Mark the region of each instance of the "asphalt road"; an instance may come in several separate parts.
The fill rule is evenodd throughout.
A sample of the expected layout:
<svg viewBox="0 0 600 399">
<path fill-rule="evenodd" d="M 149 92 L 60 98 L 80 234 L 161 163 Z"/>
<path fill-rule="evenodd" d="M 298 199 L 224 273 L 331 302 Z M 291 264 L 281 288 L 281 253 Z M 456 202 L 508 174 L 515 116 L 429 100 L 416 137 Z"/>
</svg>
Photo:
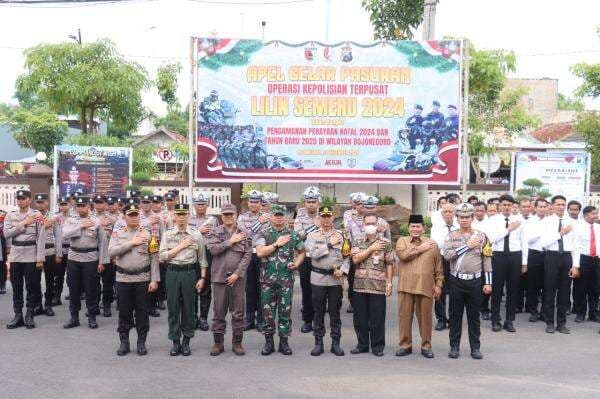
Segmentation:
<svg viewBox="0 0 600 399">
<path fill-rule="evenodd" d="M 398 344 L 396 295 L 389 299 L 387 305 L 386 354 L 381 359 L 369 354 L 350 355 L 349 351 L 356 343 L 351 317 L 343 308 L 343 329 L 342 344 L 347 356 L 337 357 L 328 352 L 317 358 L 309 355 L 313 345 L 313 335 L 300 333 L 300 289 L 296 283 L 294 302 L 294 332 L 289 342 L 295 353 L 289 357 L 276 353 L 268 357 L 259 355 L 264 339 L 255 330 L 245 335 L 246 357 L 237 357 L 231 352 L 230 329 L 226 337 L 226 353 L 214 358 L 208 355 L 212 344 L 212 333 L 198 331 L 192 342 L 192 356 L 171 358 L 168 354 L 170 343 L 167 338 L 166 311 L 157 319 L 152 317 L 148 343 L 149 354 L 143 358 L 133 353 L 117 358 L 116 312 L 109 318 L 98 317 L 99 329 L 91 330 L 86 326 L 65 331 L 61 326 L 67 318 L 67 304 L 55 308 L 56 317 L 36 316 L 36 329 L 6 330 L 5 325 L 12 317 L 11 292 L 0 296 L 0 398 L 91 398 L 422 398 L 600 398 L 600 381 L 598 377 L 599 333 L 600 324 L 589 322 L 577 324 L 570 321 L 571 335 L 545 334 L 543 323 L 528 323 L 526 314 L 517 314 L 517 334 L 491 332 L 488 321 L 483 324 L 482 343 L 483 361 L 470 359 L 465 327 L 460 359 L 454 360 L 447 358 L 448 332 L 434 332 L 433 341 L 434 359 L 425 359 L 418 353 L 419 341 L 415 323 L 415 354 L 402 358 L 393 356 Z M 328 336 L 325 341 L 327 351 L 330 343 Z"/>
</svg>

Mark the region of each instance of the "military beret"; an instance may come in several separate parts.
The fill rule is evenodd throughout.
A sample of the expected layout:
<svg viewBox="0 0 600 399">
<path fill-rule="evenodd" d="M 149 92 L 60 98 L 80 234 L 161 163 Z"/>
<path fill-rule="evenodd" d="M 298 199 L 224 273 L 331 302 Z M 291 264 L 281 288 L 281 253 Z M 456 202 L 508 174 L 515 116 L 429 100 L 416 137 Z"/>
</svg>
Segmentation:
<svg viewBox="0 0 600 399">
<path fill-rule="evenodd" d="M 133 214 L 134 213 L 139 214 L 140 210 L 139 205 L 134 203 L 130 203 L 132 204 L 128 204 L 124 207 L 123 212 L 127 215 Z"/>
<path fill-rule="evenodd" d="M 16 197 L 19 198 L 19 197 L 24 198 L 31 198 L 31 192 L 27 190 L 18 190 L 16 193 Z"/>
<path fill-rule="evenodd" d="M 48 194 L 44 193 L 36 193 L 34 197 L 36 201 L 41 201 L 48 200 Z"/>
<path fill-rule="evenodd" d="M 262 200 L 263 195 L 260 191 L 256 190 L 252 190 L 247 193 L 248 200 L 253 201 L 258 201 Z"/>
<path fill-rule="evenodd" d="M 368 196 L 363 200 L 363 204 L 365 208 L 373 208 L 377 206 L 379 202 L 379 200 L 377 197 L 373 196 Z"/>
<path fill-rule="evenodd" d="M 287 213 L 286 207 L 282 205 L 276 204 L 275 204 L 271 206 L 271 213 L 274 215 L 286 215 Z"/>
<path fill-rule="evenodd" d="M 194 204 L 206 204 L 209 202 L 210 196 L 207 192 L 201 192 L 193 199 Z"/>
<path fill-rule="evenodd" d="M 85 204 L 83 205 L 90 204 L 91 200 L 90 197 L 85 196 L 81 195 L 82 196 L 78 196 L 75 200 L 75 203 L 79 205 L 80 204 Z"/>
<path fill-rule="evenodd" d="M 94 202 L 98 202 L 103 203 L 107 202 L 107 197 L 104 195 L 95 195 L 93 199 Z"/>
<path fill-rule="evenodd" d="M 236 206 L 230 203 L 226 203 L 221 206 L 221 214 L 232 214 L 237 212 L 237 210 Z"/>
<path fill-rule="evenodd" d="M 59 197 L 58 203 L 61 204 L 68 204 L 70 201 L 69 197 L 65 196 L 61 196 L 63 197 Z"/>
<path fill-rule="evenodd" d="M 322 216 L 332 216 L 333 214 L 333 208 L 327 206 L 323 206 L 319 208 L 319 214 Z"/>
<path fill-rule="evenodd" d="M 176 204 L 174 208 L 174 213 L 183 214 L 188 214 L 189 212 L 189 204 L 181 203 L 180 204 Z"/>
<path fill-rule="evenodd" d="M 472 216 L 474 212 L 474 206 L 469 203 L 463 203 L 459 205 L 458 205 L 455 211 L 457 217 L 458 216 Z"/>
</svg>

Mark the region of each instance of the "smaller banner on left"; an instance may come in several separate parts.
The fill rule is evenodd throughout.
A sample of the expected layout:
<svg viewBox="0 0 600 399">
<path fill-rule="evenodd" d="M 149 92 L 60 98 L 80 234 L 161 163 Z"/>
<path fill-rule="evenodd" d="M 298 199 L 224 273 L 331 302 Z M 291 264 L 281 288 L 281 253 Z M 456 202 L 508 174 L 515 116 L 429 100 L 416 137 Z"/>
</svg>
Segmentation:
<svg viewBox="0 0 600 399">
<path fill-rule="evenodd" d="M 70 196 L 79 191 L 86 195 L 97 194 L 116 196 L 125 196 L 127 187 L 130 180 L 132 152 L 131 148 L 121 147 L 102 147 L 67 145 L 55 146 L 55 182 L 60 196 Z"/>
</svg>

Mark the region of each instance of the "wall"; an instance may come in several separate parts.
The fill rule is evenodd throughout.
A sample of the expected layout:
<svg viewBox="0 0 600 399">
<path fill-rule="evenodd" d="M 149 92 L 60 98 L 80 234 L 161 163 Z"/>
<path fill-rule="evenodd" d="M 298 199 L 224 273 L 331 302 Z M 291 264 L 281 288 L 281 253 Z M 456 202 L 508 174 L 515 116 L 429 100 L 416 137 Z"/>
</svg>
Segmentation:
<svg viewBox="0 0 600 399">
<path fill-rule="evenodd" d="M 558 80 L 546 78 L 538 79 L 512 79 L 507 79 L 506 86 L 507 89 L 514 89 L 522 87 L 528 89 L 528 93 L 523 96 L 520 101 L 527 111 L 532 114 L 541 118 L 542 125 L 549 123 L 555 120 L 558 112 Z"/>
</svg>

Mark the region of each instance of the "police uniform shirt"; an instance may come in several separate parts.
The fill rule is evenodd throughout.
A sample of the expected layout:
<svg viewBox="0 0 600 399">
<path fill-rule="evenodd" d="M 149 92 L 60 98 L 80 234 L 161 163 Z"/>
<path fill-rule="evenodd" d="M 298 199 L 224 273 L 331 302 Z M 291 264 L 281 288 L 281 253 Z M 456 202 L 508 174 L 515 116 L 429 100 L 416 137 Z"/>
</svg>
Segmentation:
<svg viewBox="0 0 600 399">
<path fill-rule="evenodd" d="M 201 234 L 198 231 L 187 226 L 185 230 L 180 230 L 179 227 L 175 227 L 166 231 L 160 244 L 160 254 L 159 258 L 161 262 L 177 265 L 186 265 L 199 263 L 201 268 L 206 268 L 208 267 L 205 255 L 205 244 Z M 186 248 L 180 251 L 173 257 L 169 259 L 167 255 L 167 252 L 179 245 L 186 236 L 191 236 L 194 238 L 194 242 Z"/>
<path fill-rule="evenodd" d="M 364 239 L 365 235 L 363 222 L 364 216 L 358 214 L 357 217 L 351 221 L 349 225 L 346 229 L 348 236 L 351 241 L 355 240 Z M 388 223 L 385 219 L 378 217 L 377 220 L 378 234 L 389 241 L 391 241 L 391 233 L 390 228 Z"/>
<path fill-rule="evenodd" d="M 253 213 L 250 211 L 246 211 L 238 216 L 237 224 L 239 229 L 244 232 L 251 237 L 253 245 L 253 253 L 255 253 L 256 239 L 269 227 L 269 221 L 262 224 L 258 223 L 258 219 L 264 213 L 262 212 Z"/>
<path fill-rule="evenodd" d="M 308 234 L 312 232 L 317 230 L 318 228 L 315 224 L 316 219 L 319 217 L 317 210 L 311 215 L 306 208 L 298 208 L 297 216 L 294 221 L 294 231 L 296 231 L 302 240 L 306 239 Z"/>
<path fill-rule="evenodd" d="M 45 256 L 55 256 L 60 258 L 63 254 L 62 247 L 62 230 L 58 221 L 56 215 L 51 215 L 48 210 L 44 215 L 44 221 L 50 220 L 52 225 L 45 229 L 46 234 L 45 247 Z"/>
<path fill-rule="evenodd" d="M 46 234 L 43 223 L 35 222 L 26 226 L 21 223 L 29 216 L 41 217 L 41 213 L 30 208 L 23 214 L 19 210 L 8 212 L 5 218 L 4 234 L 10 251 L 8 259 L 11 262 L 43 262 L 45 259 L 45 248 Z M 18 245 L 18 243 L 30 243 L 30 245 Z"/>
<path fill-rule="evenodd" d="M 473 275 L 473 274 L 482 273 L 484 280 L 484 284 L 492 285 L 492 267 L 491 256 L 484 256 L 483 249 L 487 242 L 485 234 L 479 231 L 473 230 L 469 233 L 464 234 L 459 231 L 454 231 L 448 234 L 444 242 L 443 256 L 450 264 L 450 274 L 455 275 L 459 273 Z M 467 243 L 472 236 L 480 237 L 482 243 L 477 247 L 471 249 L 467 247 Z"/>
<path fill-rule="evenodd" d="M 348 209 L 350 210 L 346 210 L 343 215 L 343 222 L 344 226 L 348 226 L 352 219 L 354 219 L 358 214 L 357 210 L 355 209 Z"/>
<path fill-rule="evenodd" d="M 563 251 L 571 253 L 573 260 L 573 267 L 579 267 L 579 247 L 575 241 L 578 222 L 567 215 L 566 211 L 562 218 L 560 218 L 555 214 L 547 216 L 542 220 L 542 228 L 541 245 L 545 250 L 558 252 L 560 248 L 559 241 L 562 237 Z M 569 226 L 572 226 L 572 230 L 567 234 L 561 237 L 559 233 L 559 221 L 562 228 Z"/>
<path fill-rule="evenodd" d="M 150 211 L 148 212 L 140 212 L 139 216 L 140 218 L 140 224 L 149 229 L 152 235 L 156 237 L 160 240 L 164 233 L 164 224 L 162 219 L 159 214 Z M 158 217 L 158 223 L 153 222 L 153 217 Z"/>
<path fill-rule="evenodd" d="M 209 230 L 216 227 L 218 225 L 218 221 L 214 216 L 205 214 L 201 216 L 197 215 L 189 218 L 188 226 L 198 231 L 202 225 L 209 227 Z M 205 233 L 203 236 L 207 235 Z"/>
<path fill-rule="evenodd" d="M 70 245 L 68 256 L 69 260 L 80 262 L 92 262 L 97 261 L 102 264 L 109 264 L 107 239 L 108 240 L 106 232 L 100 224 L 99 219 L 90 214 L 87 218 L 81 218 L 80 216 L 68 218 L 63 227 L 62 234 L 63 240 L 68 240 Z M 85 220 L 90 220 L 95 223 L 92 227 L 82 228 L 81 223 Z M 88 252 L 78 252 L 73 248 L 78 249 L 96 249 Z"/>
<path fill-rule="evenodd" d="M 344 241 L 342 234 L 333 229 L 325 233 L 321 228 L 316 231 L 310 232 L 307 237 L 305 243 L 306 252 L 311 252 L 312 267 L 329 271 L 341 268 L 343 261 L 341 249 Z M 324 274 L 312 271 L 310 277 L 310 283 L 319 286 L 333 286 L 340 285 L 339 281 L 332 273 L 328 274 Z M 329 243 L 334 236 L 338 238 L 338 242 L 333 245 Z"/>
<path fill-rule="evenodd" d="M 109 246 L 109 256 L 115 260 L 115 264 L 120 268 L 129 272 L 133 272 L 150 269 L 138 274 L 133 274 L 121 273 L 118 268 L 116 274 L 116 281 L 129 283 L 133 282 L 156 281 L 160 281 L 159 259 L 158 252 L 154 253 L 149 252 L 150 233 L 145 229 L 141 227 L 136 230 L 131 230 L 126 227 L 118 231 L 113 231 Z M 149 241 L 137 246 L 133 246 L 130 242 L 136 235 L 146 237 Z"/>
</svg>

